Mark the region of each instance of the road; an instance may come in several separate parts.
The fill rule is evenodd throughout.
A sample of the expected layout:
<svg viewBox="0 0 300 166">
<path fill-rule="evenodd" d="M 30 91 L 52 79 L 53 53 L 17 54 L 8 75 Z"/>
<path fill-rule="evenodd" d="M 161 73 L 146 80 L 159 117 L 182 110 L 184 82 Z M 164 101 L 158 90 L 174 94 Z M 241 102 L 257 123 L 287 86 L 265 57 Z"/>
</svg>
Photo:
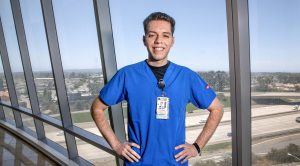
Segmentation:
<svg viewBox="0 0 300 166">
<path fill-rule="evenodd" d="M 252 152 L 255 154 L 260 155 L 264 155 L 268 153 L 272 148 L 281 149 L 285 148 L 288 145 L 292 143 L 298 145 L 299 147 L 300 143 L 300 133 L 296 133 L 298 134 L 284 135 L 270 139 L 263 141 L 258 143 L 252 144 Z"/>
<path fill-rule="evenodd" d="M 282 139 L 275 139 L 271 138 L 267 142 L 253 145 L 253 153 L 265 153 L 271 148 L 280 148 L 286 145 L 290 142 L 300 145 L 300 141 L 296 141 L 297 139 L 300 140 L 300 130 L 300 124 L 295 122 L 295 118 L 300 115 L 300 111 L 292 111 L 293 106 L 289 105 L 279 105 L 275 106 L 257 107 L 251 110 L 252 116 L 252 138 L 264 138 L 273 134 L 277 138 L 285 135 L 292 134 L 294 139 L 285 139 L 285 141 L 282 141 Z M 114 160 L 113 156 L 109 154 L 104 152 L 99 149 L 88 144 L 81 140 L 77 140 L 78 145 L 77 145 L 79 153 L 82 156 L 86 159 L 93 162 L 105 162 L 109 161 Z M 208 115 L 208 111 L 204 111 L 193 115 L 188 115 L 186 118 L 186 124 L 187 128 L 186 135 L 186 141 L 192 143 L 196 138 L 202 129 L 203 125 L 203 120 L 205 121 Z M 221 122 L 215 133 L 211 139 L 208 143 L 208 145 L 231 141 L 231 137 L 226 134 L 231 133 L 231 113 L 228 108 L 225 112 Z M 47 137 L 65 146 L 64 139 L 63 135 L 58 131 L 54 129 L 49 126 L 45 126 L 47 133 L 46 132 Z M 93 122 L 89 122 L 76 125 L 95 134 L 100 135 L 98 130 Z M 213 160 L 221 160 L 224 156 L 220 153 L 219 157 Z M 201 159 L 210 158 L 212 157 L 210 155 L 201 157 Z M 279 144 L 278 141 L 281 141 L 286 143 Z M 263 148 L 268 147 L 270 148 Z"/>
</svg>

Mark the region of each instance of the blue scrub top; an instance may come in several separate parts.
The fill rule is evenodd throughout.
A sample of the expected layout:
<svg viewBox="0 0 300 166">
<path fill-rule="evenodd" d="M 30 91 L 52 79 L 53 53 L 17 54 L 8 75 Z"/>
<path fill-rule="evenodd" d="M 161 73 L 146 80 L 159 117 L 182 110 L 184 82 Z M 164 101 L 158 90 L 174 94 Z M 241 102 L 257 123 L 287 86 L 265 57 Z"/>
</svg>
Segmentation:
<svg viewBox="0 0 300 166">
<path fill-rule="evenodd" d="M 171 62 L 164 76 L 165 86 L 164 91 L 170 102 L 169 119 L 165 120 L 160 119 L 156 119 L 156 98 L 162 95 L 162 91 L 157 84 L 157 80 L 146 61 L 127 66 L 119 70 L 104 88 L 100 91 L 99 98 L 109 106 L 116 104 L 124 100 L 128 101 L 128 132 L 129 142 L 133 142 L 140 145 L 140 149 L 132 147 L 141 157 L 140 162 L 131 163 L 125 160 L 125 165 L 136 166 L 160 166 L 183 165 L 188 165 L 188 161 L 184 164 L 176 161 L 174 156 L 183 149 L 175 150 L 175 147 L 185 143 L 185 115 L 187 103 L 191 102 L 196 106 L 203 109 L 208 108 L 216 96 L 215 92 L 209 86 L 197 73 L 185 67 L 175 64 Z"/>
</svg>

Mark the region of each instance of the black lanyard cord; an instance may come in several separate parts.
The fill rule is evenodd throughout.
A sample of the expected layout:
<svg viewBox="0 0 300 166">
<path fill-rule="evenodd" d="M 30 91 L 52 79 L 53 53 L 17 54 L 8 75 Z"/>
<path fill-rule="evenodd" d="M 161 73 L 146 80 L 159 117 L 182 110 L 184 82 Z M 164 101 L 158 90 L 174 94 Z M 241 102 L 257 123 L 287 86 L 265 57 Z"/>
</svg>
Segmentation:
<svg viewBox="0 0 300 166">
<path fill-rule="evenodd" d="M 163 90 L 165 87 L 165 83 L 163 79 L 159 79 L 158 82 L 158 86 L 163 92 Z"/>
</svg>

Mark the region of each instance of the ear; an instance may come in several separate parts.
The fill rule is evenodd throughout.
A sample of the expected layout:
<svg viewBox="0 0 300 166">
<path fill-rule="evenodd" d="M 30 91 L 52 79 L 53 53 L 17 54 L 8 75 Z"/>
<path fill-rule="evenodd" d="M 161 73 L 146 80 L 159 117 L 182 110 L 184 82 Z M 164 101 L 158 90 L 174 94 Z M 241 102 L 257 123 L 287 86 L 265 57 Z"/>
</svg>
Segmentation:
<svg viewBox="0 0 300 166">
<path fill-rule="evenodd" d="M 146 47 L 146 42 L 145 35 L 143 35 L 143 42 Z"/>
<path fill-rule="evenodd" d="M 172 39 L 173 37 L 171 46 L 173 46 L 175 42 L 175 37 L 173 35 Z"/>
</svg>

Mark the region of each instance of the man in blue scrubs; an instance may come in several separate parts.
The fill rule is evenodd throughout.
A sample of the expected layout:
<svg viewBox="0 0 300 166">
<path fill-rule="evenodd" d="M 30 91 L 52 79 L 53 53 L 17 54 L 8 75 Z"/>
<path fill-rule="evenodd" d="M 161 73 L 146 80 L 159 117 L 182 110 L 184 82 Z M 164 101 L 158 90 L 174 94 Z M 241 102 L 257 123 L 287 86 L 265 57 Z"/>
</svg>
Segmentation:
<svg viewBox="0 0 300 166">
<path fill-rule="evenodd" d="M 100 92 L 99 96 L 95 100 L 91 108 L 92 117 L 100 131 L 112 148 L 117 154 L 125 159 L 125 165 L 158 166 L 188 165 L 188 159 L 201 154 L 201 151 L 213 134 L 219 123 L 223 114 L 223 109 L 217 98 L 215 93 L 205 81 L 195 72 L 187 68 L 168 61 L 168 53 L 174 42 L 173 34 L 175 27 L 175 23 L 174 19 L 165 13 L 156 12 L 149 15 L 144 21 L 144 31 L 143 42 L 148 51 L 148 59 L 125 67 L 119 70 Z M 118 103 L 124 100 L 128 101 L 128 142 L 120 142 L 105 118 L 104 111 L 107 107 Z M 185 142 L 185 111 L 186 105 L 190 102 L 202 109 L 207 109 L 210 113 L 206 123 L 203 129 L 193 144 Z"/>
</svg>

